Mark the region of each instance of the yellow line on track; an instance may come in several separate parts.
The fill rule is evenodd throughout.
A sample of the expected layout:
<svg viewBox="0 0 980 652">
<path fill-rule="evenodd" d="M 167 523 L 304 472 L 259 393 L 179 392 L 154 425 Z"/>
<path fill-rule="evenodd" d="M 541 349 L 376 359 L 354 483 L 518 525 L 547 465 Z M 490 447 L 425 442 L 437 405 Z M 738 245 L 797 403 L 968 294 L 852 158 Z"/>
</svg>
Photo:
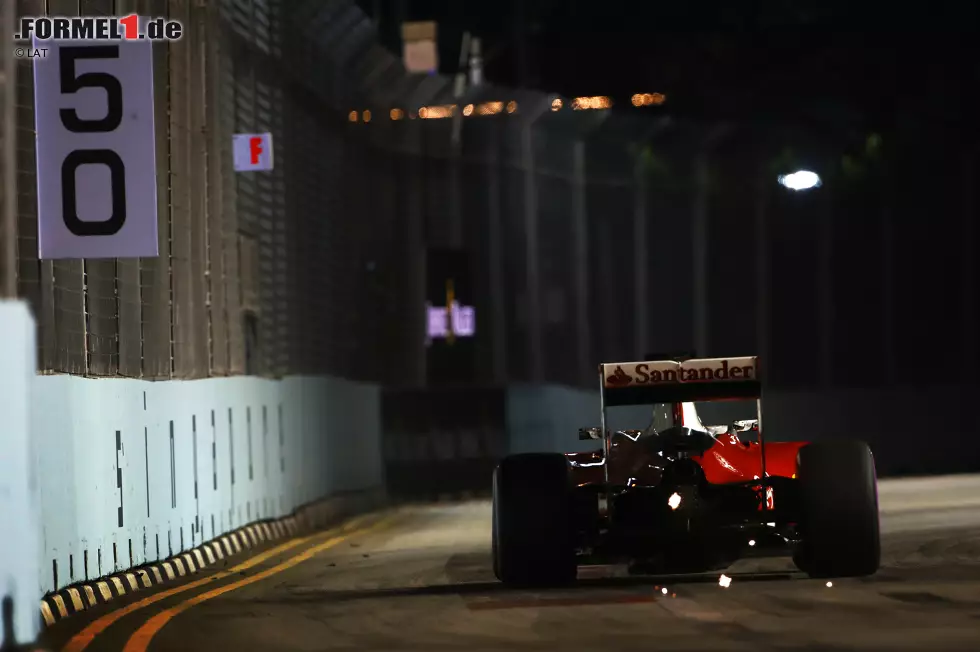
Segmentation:
<svg viewBox="0 0 980 652">
<path fill-rule="evenodd" d="M 83 652 L 94 641 L 96 637 L 122 618 L 139 610 L 178 594 L 204 586 L 240 573 L 264 562 L 268 559 L 326 535 L 335 538 L 343 533 L 350 537 L 354 530 L 369 517 L 363 516 L 352 520 L 342 526 L 317 534 L 293 539 L 261 553 L 229 569 L 216 572 L 201 579 L 154 594 L 118 609 L 112 611 L 100 617 L 71 638 L 62 648 L 62 652 Z"/>
<path fill-rule="evenodd" d="M 352 536 L 366 534 L 389 526 L 394 517 L 388 517 L 368 527 L 356 532 L 335 536 L 300 553 L 275 566 L 262 571 L 250 577 L 218 587 L 187 599 L 154 615 L 131 636 L 124 647 L 122 652 L 146 652 L 155 635 L 176 616 L 194 606 L 240 588 L 263 580 L 289 569 L 346 540 Z"/>
</svg>

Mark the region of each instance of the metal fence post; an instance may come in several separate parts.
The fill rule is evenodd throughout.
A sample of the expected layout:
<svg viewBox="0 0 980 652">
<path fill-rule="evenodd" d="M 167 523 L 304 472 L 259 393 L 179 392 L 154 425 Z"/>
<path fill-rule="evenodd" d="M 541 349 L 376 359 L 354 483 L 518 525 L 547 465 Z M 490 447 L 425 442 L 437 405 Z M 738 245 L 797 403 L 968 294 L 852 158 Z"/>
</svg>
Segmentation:
<svg viewBox="0 0 980 652">
<path fill-rule="evenodd" d="M 770 301 L 771 281 L 770 240 L 768 203 L 770 182 L 762 168 L 756 174 L 754 193 L 755 197 L 754 220 L 756 246 L 755 267 L 756 293 L 756 350 L 764 369 L 768 368 L 770 336 L 771 305 Z"/>
<path fill-rule="evenodd" d="M 17 282 L 16 165 L 16 66 L 13 56 L 14 2 L 8 0 L 0 4 L 0 86 L 0 248 L 0 298 L 12 298 L 17 296 Z"/>
<path fill-rule="evenodd" d="M 85 335 L 84 352 L 86 359 L 85 371 L 94 376 L 115 376 L 119 374 L 120 323 L 119 319 L 120 299 L 117 263 L 116 259 L 87 259 L 82 262 L 82 279 L 84 302 Z M 114 0 L 83 0 L 77 3 L 77 11 L 83 15 L 115 15 L 116 11 Z"/>
<path fill-rule="evenodd" d="M 528 379 L 532 382 L 539 382 L 543 377 L 543 360 L 541 324 L 539 262 L 537 189 L 535 177 L 532 122 L 528 122 L 521 130 L 521 155 L 523 171 L 523 206 L 526 250 L 525 271 L 527 330 Z"/>
<path fill-rule="evenodd" d="M 695 198 L 692 225 L 693 300 L 694 342 L 697 356 L 710 356 L 710 307 L 708 258 L 710 247 L 709 217 L 712 188 L 710 157 L 711 150 L 716 146 L 734 130 L 730 125 L 722 124 L 713 127 L 701 140 L 695 160 Z"/>
<path fill-rule="evenodd" d="M 708 223 L 710 170 L 709 156 L 706 148 L 699 150 L 695 164 L 695 203 L 692 224 L 693 303 L 694 343 L 696 353 L 700 356 L 707 356 L 708 340 L 709 301 L 708 290 L 708 252 L 709 244 Z"/>
<path fill-rule="evenodd" d="M 141 303 L 141 346 L 142 376 L 155 379 L 172 378 L 174 350 L 171 329 L 173 308 L 171 304 L 171 280 L 174 261 L 172 257 L 170 205 L 171 201 L 169 171 L 170 165 L 170 111 L 171 107 L 169 61 L 170 47 L 153 46 L 156 142 L 157 188 L 159 253 L 157 257 L 140 259 L 139 279 Z M 142 8 L 150 15 L 164 15 L 168 13 L 166 0 L 148 0 Z"/>
<path fill-rule="evenodd" d="M 507 374 L 507 344 L 506 313 L 508 306 L 505 296 L 503 230 L 501 208 L 501 156 L 498 143 L 494 140 L 490 144 L 487 160 L 488 210 L 488 258 L 490 267 L 489 276 L 491 310 L 483 313 L 491 312 L 491 377 L 494 383 L 502 384 L 506 382 Z"/>
<path fill-rule="evenodd" d="M 526 252 L 525 270 L 527 326 L 528 380 L 533 383 L 544 381 L 544 362 L 542 333 L 540 259 L 537 177 L 535 162 L 533 126 L 550 104 L 542 100 L 538 106 L 533 106 L 521 129 L 521 158 L 523 174 L 523 205 Z"/>
<path fill-rule="evenodd" d="M 453 81 L 454 85 L 453 92 L 456 108 L 452 116 L 451 137 L 449 152 L 449 195 L 450 205 L 449 228 L 449 245 L 453 248 L 461 247 L 463 243 L 463 236 L 462 165 L 462 123 L 463 117 L 461 100 L 466 91 L 467 79 L 466 73 L 469 56 L 470 36 L 469 32 L 464 32 L 461 47 L 457 72 Z"/>
<path fill-rule="evenodd" d="M 421 169 L 425 159 L 423 121 L 417 119 L 412 124 L 413 132 L 413 146 L 405 160 L 407 195 L 405 205 L 408 236 L 405 245 L 408 250 L 409 295 L 411 299 L 409 318 L 412 336 L 408 343 L 412 354 L 410 359 L 409 384 L 416 387 L 426 387 L 428 371 L 427 349 L 423 344 L 427 336 L 427 315 L 425 310 L 427 263 L 426 231 L 424 205 L 426 192 L 424 175 Z"/>
<path fill-rule="evenodd" d="M 16 186 L 17 208 L 18 248 L 18 279 L 19 293 L 29 301 L 36 319 L 38 335 L 38 369 L 43 372 L 57 369 L 58 346 L 55 319 L 56 315 L 53 262 L 38 260 L 36 175 L 36 146 L 34 134 L 34 90 L 31 59 L 16 61 L 18 69 L 16 84 L 16 127 L 17 131 L 16 154 Z M 43 15 L 45 11 L 44 0 L 17 0 L 15 15 Z"/>
<path fill-rule="evenodd" d="M 648 185 L 642 156 L 637 156 L 634 165 L 634 197 L 633 230 L 634 296 L 633 302 L 634 320 L 634 334 L 633 351 L 636 356 L 642 355 L 648 346 L 648 310 L 649 296 L 648 283 L 649 279 L 647 213 Z"/>
<path fill-rule="evenodd" d="M 817 311 L 816 320 L 819 325 L 818 340 L 818 354 L 819 384 L 824 387 L 830 386 L 833 380 L 833 328 L 834 322 L 833 269 L 833 195 L 827 190 L 827 196 L 818 208 L 819 214 L 817 229 Z"/>
<path fill-rule="evenodd" d="M 580 138 L 574 143 L 573 180 L 573 246 L 572 271 L 574 278 L 575 298 L 575 324 L 577 368 L 582 375 L 581 380 L 591 379 L 593 375 L 589 370 L 589 355 L 591 336 L 591 312 L 589 306 L 588 278 L 595 270 L 590 269 L 588 220 L 586 194 L 586 143 Z"/>
<path fill-rule="evenodd" d="M 895 335 L 895 302 L 894 257 L 895 240 L 893 220 L 895 213 L 892 207 L 890 188 L 880 193 L 880 231 L 882 243 L 882 257 L 880 273 L 881 295 L 882 299 L 881 342 L 884 382 L 886 386 L 892 386 L 896 379 Z"/>
<path fill-rule="evenodd" d="M 116 370 L 117 375 L 128 377 L 140 377 L 143 371 L 142 364 L 143 348 L 142 325 L 142 308 L 141 265 L 139 259 L 118 259 L 116 263 L 116 309 L 118 338 L 117 345 L 118 360 Z M 115 0 L 115 15 L 126 15 L 130 13 L 145 13 L 140 0 Z"/>
<path fill-rule="evenodd" d="M 54 282 L 54 322 L 56 345 L 55 359 L 57 371 L 75 374 L 88 374 L 89 368 L 88 342 L 89 338 L 89 326 L 87 301 L 90 293 L 86 291 L 86 260 L 53 260 L 51 264 Z M 48 0 L 47 5 L 48 15 L 79 15 L 78 0 Z"/>
<path fill-rule="evenodd" d="M 960 215 L 960 239 L 961 253 L 960 257 L 962 285 L 961 298 L 962 322 L 961 330 L 962 344 L 961 357 L 967 363 L 962 367 L 965 381 L 972 380 L 974 371 L 966 371 L 973 368 L 979 363 L 977 337 L 977 294 L 975 250 L 976 244 L 977 197 L 976 190 L 977 151 L 975 147 L 968 147 L 962 152 L 961 173 L 961 186 L 963 194 Z"/>
</svg>

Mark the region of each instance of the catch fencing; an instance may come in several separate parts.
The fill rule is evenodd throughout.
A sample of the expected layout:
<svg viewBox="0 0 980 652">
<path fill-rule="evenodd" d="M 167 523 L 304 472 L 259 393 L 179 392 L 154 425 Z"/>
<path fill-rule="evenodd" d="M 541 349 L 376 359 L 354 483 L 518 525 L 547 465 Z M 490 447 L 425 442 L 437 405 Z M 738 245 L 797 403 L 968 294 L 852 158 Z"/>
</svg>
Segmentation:
<svg viewBox="0 0 980 652">
<path fill-rule="evenodd" d="M 336 108 L 335 86 L 322 76 L 325 69 L 352 78 L 339 62 L 344 52 L 363 51 L 368 34 L 314 34 L 286 40 L 283 31 L 357 12 L 351 3 L 205 2 L 154 0 L 17 0 L 18 15 L 119 15 L 132 12 L 181 20 L 185 36 L 175 44 L 154 46 L 160 256 L 140 259 L 41 261 L 37 259 L 37 210 L 31 60 L 17 61 L 16 111 L 17 149 L 12 163 L 17 174 L 18 290 L 30 302 L 39 323 L 39 364 L 41 372 L 165 379 L 251 374 L 279 377 L 288 373 L 325 373 L 366 380 L 377 379 L 374 333 L 383 287 L 366 274 L 362 251 L 380 252 L 388 236 L 386 225 L 355 223 L 346 190 L 358 173 L 344 112 Z M 269 131 L 274 135 L 276 170 L 267 173 L 235 174 L 231 158 L 231 134 Z"/>
<path fill-rule="evenodd" d="M 39 364 L 42 372 L 167 379 L 231 375 L 329 374 L 399 386 L 420 386 L 425 379 L 425 253 L 430 246 L 466 249 L 474 272 L 478 362 L 474 383 L 536 382 L 591 386 L 598 360 L 635 357 L 645 350 L 697 349 L 701 355 L 760 353 L 771 383 L 786 388 L 912 384 L 940 374 L 951 382 L 969 381 L 977 361 L 976 187 L 976 138 L 953 160 L 939 156 L 938 144 L 954 134 L 918 137 L 912 131 L 821 134 L 798 126 L 763 124 L 713 125 L 674 116 L 669 94 L 648 106 L 617 106 L 483 84 L 457 97 L 447 75 L 406 74 L 400 58 L 378 44 L 375 26 L 353 1 L 275 0 L 192 2 L 185 0 L 16 0 L 19 14 L 140 13 L 179 19 L 187 26 L 183 41 L 155 49 L 161 256 L 136 260 L 38 261 L 30 62 L 19 61 L 16 72 L 16 152 L 5 151 L 2 170 L 15 170 L 19 293 L 29 300 L 39 323 Z M 276 170 L 238 175 L 231 168 L 231 134 L 268 131 L 274 135 Z M 811 165 L 825 178 L 822 189 L 792 194 L 776 184 L 776 173 Z M 937 341 L 955 342 L 958 357 L 922 355 L 907 361 L 900 352 L 933 350 Z M 13 75 L 4 75 L 0 93 L 9 98 Z M 10 149 L 10 123 L 3 123 L 0 139 Z M 911 309 L 924 303 L 945 306 L 941 312 Z M 0 242 L 11 242 L 8 224 Z"/>
</svg>

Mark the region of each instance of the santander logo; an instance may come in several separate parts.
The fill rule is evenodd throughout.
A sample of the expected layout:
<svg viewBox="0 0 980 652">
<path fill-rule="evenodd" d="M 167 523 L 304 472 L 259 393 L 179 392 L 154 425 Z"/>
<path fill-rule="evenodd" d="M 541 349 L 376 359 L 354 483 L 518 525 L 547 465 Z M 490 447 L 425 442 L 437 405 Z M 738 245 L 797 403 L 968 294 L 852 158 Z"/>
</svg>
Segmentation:
<svg viewBox="0 0 980 652">
<path fill-rule="evenodd" d="M 617 366 L 615 370 L 612 374 L 606 376 L 606 385 L 612 387 L 620 387 L 628 385 L 632 383 L 633 379 L 623 370 L 622 366 Z"/>
<path fill-rule="evenodd" d="M 607 388 L 620 388 L 628 386 L 648 386 L 662 384 L 717 382 L 744 382 L 757 380 L 756 357 L 702 359 L 680 362 L 670 361 L 619 363 L 603 364 L 604 383 Z"/>
</svg>

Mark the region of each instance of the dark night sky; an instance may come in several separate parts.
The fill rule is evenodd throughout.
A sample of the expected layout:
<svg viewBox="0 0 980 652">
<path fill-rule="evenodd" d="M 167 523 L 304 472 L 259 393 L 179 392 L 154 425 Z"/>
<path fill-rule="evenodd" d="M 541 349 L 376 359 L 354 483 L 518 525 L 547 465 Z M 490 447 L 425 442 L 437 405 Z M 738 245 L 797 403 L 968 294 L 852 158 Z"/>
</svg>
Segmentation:
<svg viewBox="0 0 980 652">
<path fill-rule="evenodd" d="M 694 0 L 664 4 L 640 0 L 497 0 L 363 0 L 368 12 L 380 7 L 390 35 L 400 6 L 409 20 L 438 20 L 441 31 L 440 46 L 444 73 L 452 71 L 458 58 L 459 36 L 465 28 L 484 39 L 488 80 L 501 85 L 530 87 L 570 96 L 607 94 L 626 99 L 635 92 L 666 92 L 673 111 L 710 118 L 769 119 L 776 117 L 855 123 L 885 129 L 902 114 L 955 128 L 973 125 L 980 110 L 977 97 L 980 79 L 980 4 L 967 2 L 894 3 L 828 0 L 709 2 Z M 523 59 L 519 38 L 522 22 L 526 39 Z"/>
</svg>

